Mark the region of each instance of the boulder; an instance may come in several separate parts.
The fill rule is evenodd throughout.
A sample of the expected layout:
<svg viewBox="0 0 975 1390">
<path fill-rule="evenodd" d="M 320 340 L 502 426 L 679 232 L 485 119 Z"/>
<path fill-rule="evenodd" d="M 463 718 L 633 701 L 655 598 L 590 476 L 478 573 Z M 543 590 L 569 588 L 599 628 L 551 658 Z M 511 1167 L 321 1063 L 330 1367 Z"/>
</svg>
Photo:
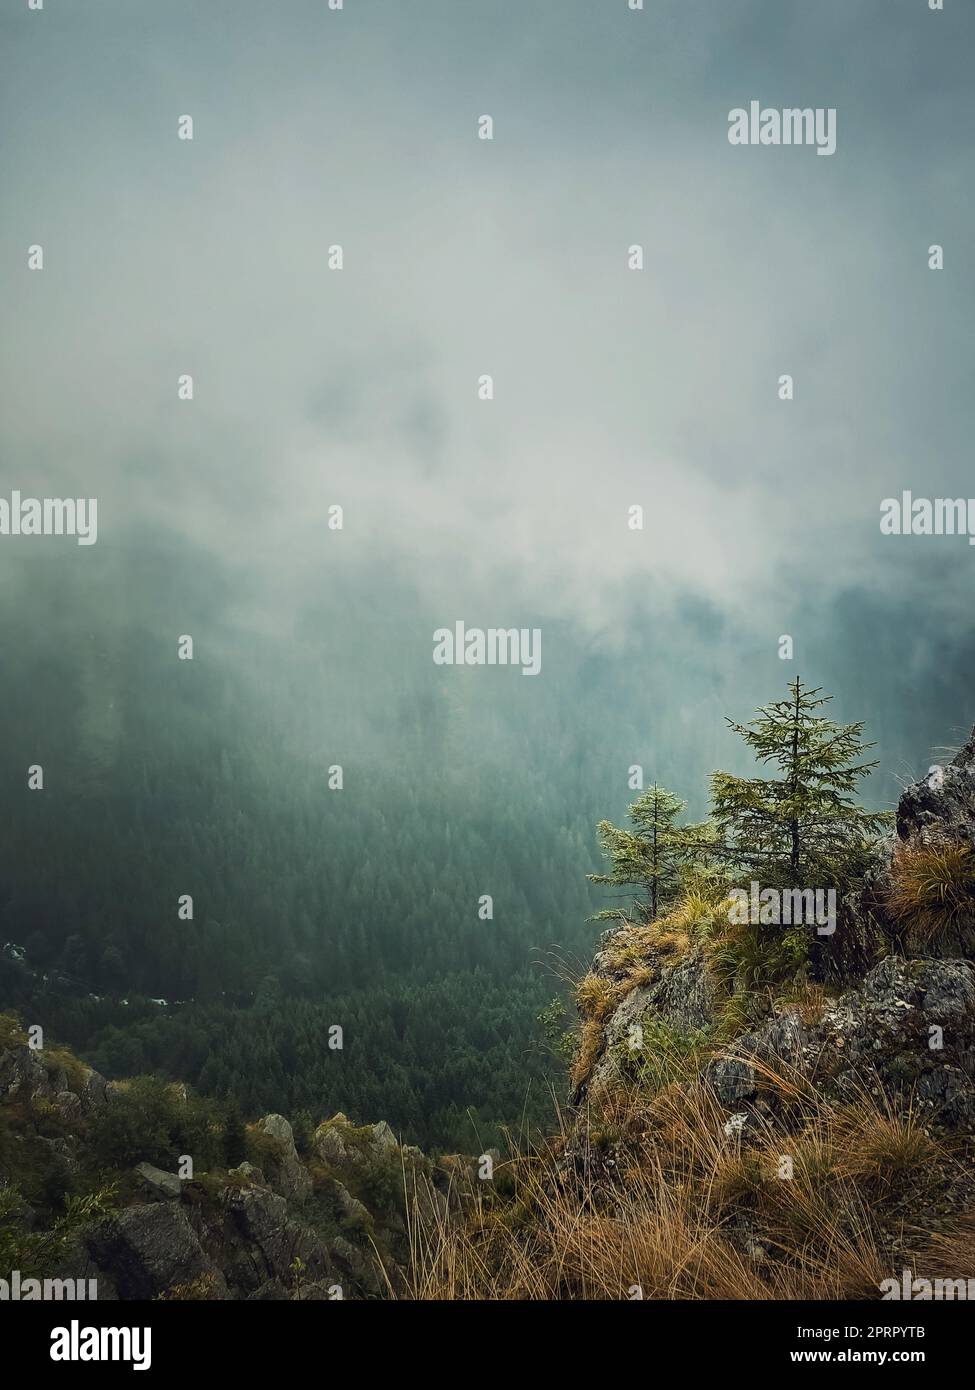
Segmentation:
<svg viewBox="0 0 975 1390">
<path fill-rule="evenodd" d="M 259 1257 L 257 1272 L 259 1276 L 250 1281 L 256 1289 L 269 1278 L 286 1278 L 293 1257 L 287 1235 L 288 1209 L 286 1200 L 278 1193 L 252 1188 L 237 1189 L 228 1187 L 223 1194 L 223 1204 L 234 1227 L 249 1251 L 251 1265 L 255 1264 L 255 1256 Z"/>
<path fill-rule="evenodd" d="M 975 843 L 975 729 L 972 735 L 949 763 L 932 767 L 926 777 L 908 786 L 900 798 L 896 815 L 896 834 L 900 840 L 917 839 L 928 844 L 946 837 L 960 842 Z"/>
<path fill-rule="evenodd" d="M 716 1059 L 709 1064 L 706 1071 L 706 1077 L 721 1105 L 728 1109 L 733 1109 L 743 1099 L 753 1096 L 757 1089 L 756 1071 L 751 1062 L 741 1058 L 730 1057 Z"/>
<path fill-rule="evenodd" d="M 351 1194 L 342 1182 L 332 1178 L 327 1184 L 325 1190 L 332 1200 L 340 1219 L 361 1229 L 369 1229 L 371 1221 L 369 1212 L 365 1205 Z"/>
<path fill-rule="evenodd" d="M 879 842 L 862 888 L 844 898 L 837 934 L 823 953 L 824 974 L 844 982 L 865 971 L 894 946 L 902 954 L 907 947 L 900 926 L 889 918 L 886 902 L 892 883 L 892 867 L 899 850 L 950 844 L 975 847 L 975 731 L 949 764 L 932 766 L 927 776 L 907 786 L 899 800 L 895 818 L 895 833 Z M 939 958 L 963 957 L 975 959 L 975 902 L 970 917 L 959 917 L 950 928 L 924 943 L 923 955 Z"/>
<path fill-rule="evenodd" d="M 106 1271 L 122 1299 L 151 1300 L 176 1285 L 187 1285 L 204 1276 L 212 1278 L 216 1298 L 227 1292 L 223 1275 L 206 1255 L 184 1211 L 174 1201 L 126 1208 L 104 1218 L 85 1238 L 93 1262 Z"/>
<path fill-rule="evenodd" d="M 182 1187 L 181 1180 L 175 1175 L 166 1172 L 145 1161 L 135 1166 L 134 1171 L 138 1177 L 142 1187 L 150 1199 L 154 1201 L 172 1200 L 180 1198 Z"/>
<path fill-rule="evenodd" d="M 119 1296 L 114 1283 L 106 1271 L 94 1263 L 87 1245 L 82 1237 L 78 1236 L 70 1241 L 53 1269 L 45 1272 L 45 1276 L 55 1279 L 71 1279 L 86 1286 L 85 1292 L 87 1296 L 89 1281 L 95 1281 L 97 1302 L 117 1301 Z"/>
<path fill-rule="evenodd" d="M 293 1146 L 293 1130 L 287 1119 L 279 1114 L 268 1114 L 258 1123 L 258 1128 L 284 1144 Z"/>
<path fill-rule="evenodd" d="M 329 1252 L 341 1277 L 336 1282 L 340 1283 L 347 1294 L 350 1285 L 369 1296 L 377 1296 L 381 1291 L 380 1275 L 374 1260 L 342 1237 L 338 1235 L 329 1242 Z"/>
<path fill-rule="evenodd" d="M 228 1219 L 228 1233 L 234 1241 L 236 1252 L 229 1270 L 231 1281 L 246 1289 L 257 1289 L 270 1278 L 290 1283 L 294 1277 L 296 1260 L 300 1260 L 308 1279 L 323 1276 L 330 1272 L 331 1266 L 326 1247 L 310 1229 L 290 1219 L 287 1201 L 277 1193 L 258 1188 L 231 1188 L 224 1190 L 223 1201 Z"/>
</svg>

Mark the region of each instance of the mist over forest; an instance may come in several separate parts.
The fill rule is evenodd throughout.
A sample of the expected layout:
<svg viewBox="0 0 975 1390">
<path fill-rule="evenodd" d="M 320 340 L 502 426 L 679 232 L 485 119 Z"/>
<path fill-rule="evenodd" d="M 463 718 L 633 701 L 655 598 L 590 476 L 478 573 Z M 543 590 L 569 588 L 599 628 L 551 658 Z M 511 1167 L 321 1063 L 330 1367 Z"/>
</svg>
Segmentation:
<svg viewBox="0 0 975 1390">
<path fill-rule="evenodd" d="M 3 938 L 25 948 L 26 960 L 1 962 L 5 1001 L 42 1012 L 49 1025 L 110 1076 L 157 1072 L 239 1100 L 245 1112 L 337 1109 L 387 1117 L 415 1141 L 448 1149 L 496 1139 L 502 1126 L 545 1123 L 565 1088 L 562 1064 L 545 1041 L 537 1017 L 592 951 L 601 927 L 586 920 L 612 898 L 585 878 L 600 867 L 594 826 L 604 817 L 620 824 L 631 801 L 630 767 L 680 793 L 694 817 L 707 812 L 707 776 L 715 766 L 746 772 L 750 758 L 723 724 L 782 694 L 793 669 L 833 694 L 836 718 L 865 719 L 878 764 L 863 800 L 879 809 L 894 805 L 901 781 L 923 774 L 940 749 L 962 742 L 970 632 L 963 650 L 898 622 L 898 605 L 839 595 L 828 614 L 794 611 L 782 629 L 805 633 L 793 663 L 778 660 L 777 632 L 758 633 L 698 597 L 674 601 L 663 616 L 634 598 L 613 633 L 598 633 L 526 603 L 516 613 L 543 631 L 543 673 L 535 680 L 512 668 L 435 667 L 431 633 L 459 605 L 431 604 L 402 573 L 361 571 L 323 555 L 323 572 L 276 631 L 256 631 L 234 616 L 236 572 L 177 538 L 142 537 L 95 553 L 63 548 L 4 561 L 3 618 L 11 660 L 3 664 Z M 495 617 L 488 596 L 463 608 L 470 620 Z M 26 767 L 44 766 L 43 796 L 27 790 Z M 177 638 L 194 634 L 194 660 L 176 660 Z M 334 1023 L 345 1031 L 341 1052 L 322 1045 Z M 478 919 L 480 895 L 493 896 L 493 920 Z M 193 921 L 181 920 L 177 903 L 192 894 Z M 342 765 L 343 789 L 329 789 L 331 766 Z"/>
<path fill-rule="evenodd" d="M 900 786 L 969 734 L 973 669 L 972 554 L 962 539 L 881 536 L 880 502 L 908 487 L 952 498 L 970 490 L 970 264 L 949 249 L 944 275 L 927 271 L 925 247 L 966 243 L 972 215 L 966 141 L 971 13 L 937 29 L 878 0 L 794 7 L 681 0 L 609 22 L 601 5 L 544 0 L 529 6 L 383 6 L 348 5 L 339 21 L 314 0 L 288 5 L 288 24 L 259 0 L 103 1 L 28 25 L 3 17 L 13 60 L 1 95 L 8 195 L 0 208 L 0 290 L 16 332 L 0 336 L 5 485 L 35 496 L 98 498 L 98 539 L 2 537 L 0 938 L 26 950 L 0 964 L 1 1003 L 43 1011 L 46 1024 L 111 1076 L 155 1071 L 258 1110 L 342 1110 L 391 1122 L 424 1144 L 459 1147 L 550 1111 L 565 1082 L 535 1020 L 596 942 L 596 823 L 625 817 L 633 764 L 705 815 L 709 773 L 750 766 L 724 718 L 745 719 L 797 675 L 834 695 L 833 718 L 864 721 L 879 765 L 862 793 L 870 806 L 892 807 Z M 842 117 L 834 156 L 728 150 L 727 113 L 760 88 L 766 101 L 823 91 Z M 457 622 L 541 630 L 542 672 L 434 665 L 432 634 Z M 480 110 L 496 114 L 495 141 L 474 138 Z M 44 274 L 25 273 L 24 251 L 44 243 Z M 629 274 L 626 247 L 646 246 L 647 270 Z M 798 384 L 787 406 L 774 389 L 783 370 Z M 346 1030 L 341 1053 L 321 1046 L 334 1023 Z M 175 138 L 182 112 L 195 117 L 193 141 Z M 44 766 L 44 793 L 27 790 L 32 764 Z M 327 268 L 332 244 L 346 248 L 342 274 Z M 497 382 L 492 402 L 476 396 L 483 372 Z M 181 635 L 194 637 L 193 661 L 176 659 Z"/>
</svg>

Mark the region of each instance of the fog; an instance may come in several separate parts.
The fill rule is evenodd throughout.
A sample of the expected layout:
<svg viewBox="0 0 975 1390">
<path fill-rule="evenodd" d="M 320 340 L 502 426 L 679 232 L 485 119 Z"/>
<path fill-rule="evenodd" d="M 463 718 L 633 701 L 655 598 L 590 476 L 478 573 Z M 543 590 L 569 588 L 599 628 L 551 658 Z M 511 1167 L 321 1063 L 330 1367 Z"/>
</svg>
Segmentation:
<svg viewBox="0 0 975 1390">
<path fill-rule="evenodd" d="M 6 601 L 44 642 L 85 641 L 104 651 L 135 623 L 175 653 L 176 634 L 193 632 L 199 656 L 240 672 L 300 747 L 325 693 L 336 735 L 389 762 L 402 690 L 448 689 L 462 723 L 480 708 L 495 741 L 479 754 L 504 761 L 504 729 L 557 707 L 570 728 L 581 688 L 600 690 L 608 759 L 669 761 L 699 785 L 708 759 L 730 753 L 720 716 L 742 717 L 798 673 L 833 690 L 843 715 L 866 719 L 886 766 L 881 802 L 897 794 L 891 772 L 925 771 L 932 746 L 959 740 L 972 721 L 972 552 L 962 539 L 880 536 L 880 501 L 901 491 L 948 498 L 971 492 L 969 122 L 974 98 L 964 57 L 975 16 L 963 5 L 935 15 L 913 0 L 825 1 L 787 14 L 779 3 L 653 3 L 641 14 L 620 3 L 347 0 L 341 13 L 315 2 L 84 0 L 34 13 L 5 2 L 0 284 L 7 313 L 0 360 L 6 486 L 34 495 L 98 497 L 98 545 L 72 554 L 65 538 L 2 538 L 0 564 Z M 542 629 L 542 696 L 513 669 L 504 684 L 432 665 L 433 631 L 457 622 Z M 750 102 L 837 108 L 837 153 L 729 145 L 728 111 Z M 928 270 L 930 244 L 945 246 L 945 270 Z M 778 660 L 779 635 L 794 637 L 795 661 Z M 630 245 L 644 246 L 644 271 L 626 268 Z M 40 244 L 44 271 L 27 271 L 27 247 Z M 193 401 L 177 398 L 180 374 L 193 374 Z M 476 138 L 481 115 L 493 116 L 494 141 Z M 794 401 L 777 396 L 783 372 L 795 378 Z M 481 374 L 494 377 L 494 400 L 477 398 Z M 343 246 L 344 269 L 327 268 L 331 245 Z M 193 141 L 177 139 L 177 119 L 189 114 Z M 628 528 L 631 506 L 644 508 L 643 530 Z"/>
</svg>

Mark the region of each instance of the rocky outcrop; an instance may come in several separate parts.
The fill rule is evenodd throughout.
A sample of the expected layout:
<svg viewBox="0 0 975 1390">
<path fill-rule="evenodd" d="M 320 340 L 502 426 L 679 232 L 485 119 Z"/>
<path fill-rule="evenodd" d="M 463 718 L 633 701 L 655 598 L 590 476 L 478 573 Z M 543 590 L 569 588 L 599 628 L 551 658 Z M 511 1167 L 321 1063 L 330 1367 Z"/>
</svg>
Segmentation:
<svg viewBox="0 0 975 1390">
<path fill-rule="evenodd" d="M 226 1282 L 222 1273 L 206 1255 L 185 1211 L 176 1204 L 166 1203 L 126 1208 L 107 1217 L 87 1236 L 85 1242 L 95 1265 L 108 1273 L 122 1299 L 151 1299 L 178 1285 L 189 1285 L 205 1277 L 212 1287 L 210 1296 L 219 1298 L 226 1294 Z"/>
<path fill-rule="evenodd" d="M 88 1113 L 105 1102 L 107 1082 L 98 1072 L 73 1058 L 70 1076 L 58 1053 L 17 1042 L 0 1052 L 0 1103 L 19 1096 L 26 1100 L 47 1099 L 68 1118 Z"/>
<path fill-rule="evenodd" d="M 896 835 L 902 841 L 914 838 L 929 842 L 947 838 L 958 842 L 975 843 L 975 730 L 972 735 L 951 761 L 944 765 L 933 765 L 926 777 L 906 788 L 899 801 L 896 816 Z"/>
<path fill-rule="evenodd" d="M 225 1190 L 222 1199 L 227 1218 L 220 1232 L 233 1251 L 228 1264 L 228 1275 L 233 1285 L 245 1294 L 255 1292 L 270 1280 L 286 1283 L 291 1282 L 297 1269 L 302 1268 L 310 1272 L 310 1277 L 324 1277 L 332 1272 L 328 1248 L 310 1229 L 292 1218 L 286 1200 L 276 1193 L 254 1188 L 238 1189 L 232 1187 Z"/>
<path fill-rule="evenodd" d="M 263 1169 L 268 1182 L 273 1189 L 289 1200 L 301 1201 L 308 1197 L 312 1189 L 311 1177 L 298 1156 L 290 1123 L 281 1115 L 271 1114 L 264 1117 L 258 1124 L 258 1130 L 272 1142 L 263 1149 Z"/>
<path fill-rule="evenodd" d="M 693 953 L 679 960 L 655 964 L 655 977 L 649 984 L 636 986 L 628 991 L 607 1020 L 604 1029 L 604 1047 L 585 1083 L 589 1086 L 611 1080 L 618 1070 L 620 1058 L 631 1048 L 636 1029 L 642 1029 L 646 1019 L 653 1019 L 680 1034 L 691 1034 L 706 1029 L 714 1020 L 717 992 L 714 982 L 700 953 Z M 612 978 L 614 973 L 597 956 L 594 968 Z M 574 1103 L 580 1099 L 584 1088 L 579 1087 Z"/>
<path fill-rule="evenodd" d="M 949 764 L 932 766 L 925 777 L 907 786 L 899 800 L 895 816 L 895 831 L 879 843 L 861 888 L 846 896 L 836 939 L 830 943 L 833 976 L 845 981 L 861 974 L 881 956 L 893 950 L 902 955 L 975 958 L 975 902 L 971 913 L 958 915 L 949 925 L 918 949 L 891 914 L 889 904 L 898 855 L 924 848 L 965 845 L 975 851 L 975 731 Z"/>
<path fill-rule="evenodd" d="M 975 850 L 975 732 L 954 759 L 904 790 L 897 808 L 894 833 L 877 844 L 861 883 L 844 897 L 837 935 L 823 943 L 814 961 L 813 974 L 826 989 L 818 1018 L 787 1007 L 720 1050 L 713 1047 L 703 1073 L 729 1115 L 729 1131 L 746 1135 L 776 1118 L 777 1088 L 772 1078 L 788 1074 L 825 1096 L 847 1100 L 861 1088 L 918 1106 L 929 1124 L 968 1135 L 975 1131 L 975 898 L 964 899 L 939 932 L 911 943 L 892 907 L 892 890 L 902 854 L 946 847 Z M 632 955 L 618 948 L 634 936 L 608 933 L 594 959 L 592 974 L 617 987 L 617 996 L 601 1024 L 602 1040 L 588 1074 L 571 1097 L 576 1106 L 597 1087 L 618 1081 L 634 1029 L 650 1022 L 678 1034 L 715 1032 L 727 1023 L 720 1018 L 721 994 L 714 985 L 705 955 L 696 947 L 676 957 L 649 951 L 636 977 Z"/>
<path fill-rule="evenodd" d="M 0 1231 L 23 1265 L 51 1277 L 96 1280 L 99 1299 L 155 1299 L 323 1300 L 377 1298 L 404 1284 L 400 1268 L 410 1254 L 403 1208 L 404 1184 L 416 1177 L 424 1193 L 432 1184 L 435 1166 L 419 1150 L 402 1147 L 386 1122 L 357 1127 L 342 1113 L 320 1125 L 309 1148 L 299 1153 L 291 1123 L 281 1114 L 269 1114 L 246 1130 L 247 1159 L 229 1169 L 195 1163 L 195 1177 L 184 1180 L 155 1161 L 160 1145 L 158 1122 L 143 1126 L 153 1154 L 113 1169 L 112 1156 L 117 1136 L 128 1146 L 140 1128 L 140 1093 L 135 1082 L 108 1082 L 62 1049 L 31 1049 L 8 1015 L 0 1048 Z M 77 1190 L 78 1175 L 96 1173 L 100 1195 L 62 1237 L 53 1229 L 64 1205 L 46 1206 L 46 1191 Z M 171 1123 L 179 1129 L 192 1098 L 184 1087 L 163 1087 Z M 210 1133 L 221 1131 L 220 1110 L 207 1122 Z M 40 1195 L 27 1201 L 20 1188 Z"/>
<path fill-rule="evenodd" d="M 393 1131 L 385 1121 L 357 1128 L 340 1112 L 320 1125 L 314 1133 L 314 1148 L 323 1162 L 332 1166 L 352 1165 L 359 1166 L 375 1161 L 380 1161 L 396 1153 L 399 1147 Z"/>
<path fill-rule="evenodd" d="M 737 1132 L 748 1132 L 748 1120 L 775 1118 L 779 1093 L 775 1077 L 812 1082 L 819 1094 L 840 1100 L 852 1099 L 861 1091 L 913 1099 L 928 1122 L 948 1130 L 975 1131 L 975 965 L 966 960 L 903 960 L 890 956 L 871 970 L 859 989 L 849 991 L 827 1008 L 818 1022 L 807 1024 L 795 1011 L 775 1018 L 757 1032 L 738 1038 L 726 1053 L 710 1062 L 705 1073 L 720 1103 L 740 1117 Z"/>
<path fill-rule="evenodd" d="M 51 1095 L 53 1088 L 48 1072 L 38 1059 L 37 1052 L 25 1044 L 12 1047 L 0 1057 L 0 1100 L 12 1099 L 19 1093 L 29 1100 Z"/>
</svg>

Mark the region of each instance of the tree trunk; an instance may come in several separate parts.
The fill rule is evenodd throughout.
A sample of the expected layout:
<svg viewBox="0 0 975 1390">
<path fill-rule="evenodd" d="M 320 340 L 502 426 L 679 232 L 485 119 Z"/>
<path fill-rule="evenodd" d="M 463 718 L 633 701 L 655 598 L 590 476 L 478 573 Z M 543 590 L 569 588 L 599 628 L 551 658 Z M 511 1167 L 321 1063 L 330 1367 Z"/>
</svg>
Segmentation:
<svg viewBox="0 0 975 1390">
<path fill-rule="evenodd" d="M 798 793 L 798 756 L 799 734 L 800 696 L 799 682 L 797 678 L 795 685 L 795 704 L 792 749 L 792 765 L 791 788 L 793 799 Z M 798 813 L 794 811 L 791 821 L 791 841 L 790 864 L 791 887 L 799 887 L 800 853 L 799 820 Z"/>
</svg>

